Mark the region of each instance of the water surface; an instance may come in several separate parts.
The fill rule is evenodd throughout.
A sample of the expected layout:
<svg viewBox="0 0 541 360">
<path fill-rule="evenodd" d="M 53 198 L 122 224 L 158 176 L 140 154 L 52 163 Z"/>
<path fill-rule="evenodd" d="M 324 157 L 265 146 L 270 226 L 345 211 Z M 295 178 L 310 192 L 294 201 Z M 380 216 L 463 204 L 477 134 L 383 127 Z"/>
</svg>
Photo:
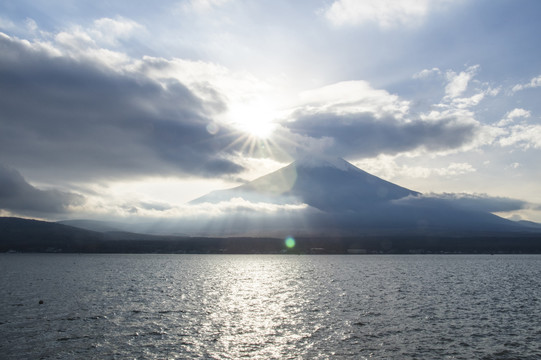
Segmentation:
<svg viewBox="0 0 541 360">
<path fill-rule="evenodd" d="M 325 255 L 307 256 L 285 255 L 87 255 L 65 254 L 2 254 L 0 258 L 0 354 L 2 359 L 40 358 L 45 359 L 183 359 L 187 358 L 234 359 L 242 358 L 311 359 L 370 358 L 541 359 L 541 255 L 496 255 L 342 256 Z"/>
</svg>

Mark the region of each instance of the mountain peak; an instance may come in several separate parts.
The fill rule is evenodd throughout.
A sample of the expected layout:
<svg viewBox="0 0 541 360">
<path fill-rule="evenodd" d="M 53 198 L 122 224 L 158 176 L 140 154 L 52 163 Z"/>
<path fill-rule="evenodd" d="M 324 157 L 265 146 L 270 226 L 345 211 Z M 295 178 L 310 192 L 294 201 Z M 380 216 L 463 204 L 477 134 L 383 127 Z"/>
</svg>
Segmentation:
<svg viewBox="0 0 541 360">
<path fill-rule="evenodd" d="M 358 169 L 342 158 L 322 155 L 307 155 L 296 160 L 293 164 L 296 167 L 310 168 L 329 167 L 335 168 L 343 171 L 347 171 L 351 170 Z"/>
</svg>

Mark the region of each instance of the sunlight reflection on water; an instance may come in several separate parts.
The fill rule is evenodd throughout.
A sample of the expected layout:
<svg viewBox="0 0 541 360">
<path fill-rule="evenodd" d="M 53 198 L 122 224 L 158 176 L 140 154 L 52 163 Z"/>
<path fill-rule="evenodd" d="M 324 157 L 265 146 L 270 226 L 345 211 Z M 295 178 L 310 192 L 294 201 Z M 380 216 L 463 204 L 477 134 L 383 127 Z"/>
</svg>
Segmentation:
<svg viewBox="0 0 541 360">
<path fill-rule="evenodd" d="M 300 271 L 298 262 L 268 261 L 273 258 L 247 256 L 243 257 L 232 257 L 218 267 L 212 267 L 209 277 L 217 280 L 202 284 L 205 293 L 209 295 L 202 303 L 206 310 L 204 318 L 201 323 L 201 334 L 206 340 L 193 350 L 203 355 L 208 349 L 208 342 L 212 343 L 216 353 L 207 353 L 208 356 L 219 354 L 233 358 L 245 357 L 256 358 L 279 358 L 288 353 L 288 348 L 300 338 L 309 334 L 303 332 L 301 318 L 297 315 L 303 311 L 303 301 L 306 297 L 304 287 L 299 284 Z"/>
</svg>

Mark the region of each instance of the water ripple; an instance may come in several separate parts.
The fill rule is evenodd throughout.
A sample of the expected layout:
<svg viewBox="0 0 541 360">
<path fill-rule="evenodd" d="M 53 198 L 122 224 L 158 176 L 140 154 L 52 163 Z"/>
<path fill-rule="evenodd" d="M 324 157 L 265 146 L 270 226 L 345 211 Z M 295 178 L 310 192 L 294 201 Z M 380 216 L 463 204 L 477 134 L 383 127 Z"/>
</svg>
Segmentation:
<svg viewBox="0 0 541 360">
<path fill-rule="evenodd" d="M 35 358 L 48 359 L 144 359 L 242 359 L 306 359 L 374 358 L 533 359 L 541 356 L 541 256 L 268 256 L 191 255 L 0 255 L 0 279 L 4 287 L 0 300 L 0 352 L 5 359 Z"/>
</svg>

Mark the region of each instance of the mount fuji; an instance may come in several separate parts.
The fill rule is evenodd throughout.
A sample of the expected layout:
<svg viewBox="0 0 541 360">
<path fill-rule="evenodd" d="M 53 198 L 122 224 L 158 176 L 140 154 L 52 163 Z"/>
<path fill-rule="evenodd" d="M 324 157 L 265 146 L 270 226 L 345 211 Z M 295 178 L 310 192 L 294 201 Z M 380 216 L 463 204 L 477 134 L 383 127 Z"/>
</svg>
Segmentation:
<svg viewBox="0 0 541 360">
<path fill-rule="evenodd" d="M 418 196 L 420 193 L 404 188 L 381 179 L 366 172 L 354 166 L 341 158 L 306 157 L 283 168 L 248 183 L 232 189 L 215 191 L 192 201 L 192 205 L 207 202 L 216 203 L 222 201 L 227 201 L 237 197 L 253 202 L 265 202 L 278 204 L 297 203 L 303 203 L 322 211 L 335 213 L 364 210 L 392 200 L 396 200 L 409 196 Z"/>
<path fill-rule="evenodd" d="M 481 232 L 520 231 L 526 229 L 523 225 L 486 212 L 469 209 L 448 200 L 424 196 L 420 193 L 397 185 L 370 174 L 339 158 L 309 156 L 296 161 L 274 172 L 232 189 L 215 191 L 194 200 L 190 204 L 196 205 L 206 203 L 214 204 L 240 199 L 253 203 L 267 203 L 280 205 L 291 204 L 306 204 L 306 210 L 301 214 L 284 214 L 262 215 L 255 220 L 253 216 L 243 218 L 234 213 L 222 219 L 227 225 L 222 224 L 221 229 L 234 229 L 235 234 L 253 234 L 256 230 L 262 233 L 278 233 L 282 232 L 312 234 L 399 234 L 413 233 L 418 234 Z"/>
</svg>

